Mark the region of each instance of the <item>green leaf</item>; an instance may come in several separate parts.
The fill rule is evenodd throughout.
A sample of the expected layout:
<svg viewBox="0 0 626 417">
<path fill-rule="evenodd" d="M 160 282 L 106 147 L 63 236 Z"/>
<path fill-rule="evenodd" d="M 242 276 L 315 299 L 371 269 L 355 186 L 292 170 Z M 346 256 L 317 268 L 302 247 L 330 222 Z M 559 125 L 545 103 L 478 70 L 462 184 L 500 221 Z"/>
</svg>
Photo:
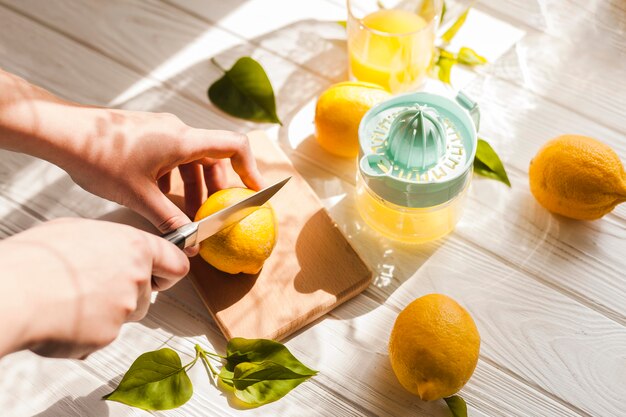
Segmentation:
<svg viewBox="0 0 626 417">
<path fill-rule="evenodd" d="M 279 399 L 305 380 L 317 374 L 317 371 L 310 369 L 293 356 L 289 350 L 282 344 L 273 340 L 261 339 L 232 338 L 227 344 L 226 363 L 220 371 L 219 378 L 226 384 L 232 386 L 235 390 L 235 395 L 241 400 L 252 405 L 262 405 Z"/>
<path fill-rule="evenodd" d="M 461 47 L 457 56 L 458 62 L 462 64 L 471 66 L 482 65 L 488 62 L 487 59 L 480 55 L 470 48 L 466 47 Z"/>
<path fill-rule="evenodd" d="M 479 175 L 500 181 L 511 187 L 511 185 L 507 174 L 502 162 L 499 157 L 490 145 L 485 140 L 478 138 L 476 155 L 474 161 L 474 172 Z"/>
<path fill-rule="evenodd" d="M 282 344 L 273 340 L 261 339 L 232 338 L 227 344 L 226 365 L 227 369 L 233 371 L 236 365 L 243 362 L 261 362 L 270 361 L 283 366 L 290 370 L 302 375 L 313 376 L 317 374 L 317 371 L 308 368 L 292 355 L 290 351 Z"/>
<path fill-rule="evenodd" d="M 438 70 L 437 76 L 442 82 L 450 84 L 451 82 L 451 73 L 452 67 L 456 64 L 456 60 L 447 58 L 441 56 L 437 64 Z"/>
<path fill-rule="evenodd" d="M 226 368 L 228 367 L 227 366 L 223 366 L 220 370 L 218 376 L 226 385 L 233 386 L 234 371 L 233 370 L 234 368 L 230 370 Z"/>
<path fill-rule="evenodd" d="M 454 37 L 463 25 L 472 6 L 471 4 L 448 29 L 441 37 L 442 40 L 446 42 L 450 42 Z"/>
<path fill-rule="evenodd" d="M 254 363 L 244 362 L 237 365 L 234 370 L 234 377 L 233 382 L 235 390 L 235 396 L 246 403 L 253 405 L 263 405 L 277 400 L 281 398 L 301 383 L 308 379 L 312 375 L 302 375 L 274 362 L 268 361 L 258 363 Z"/>
<path fill-rule="evenodd" d="M 439 57 L 440 59 L 443 58 L 447 59 L 456 60 L 457 58 L 456 54 L 453 53 L 442 48 L 439 48 Z"/>
<path fill-rule="evenodd" d="M 336 21 L 336 23 L 345 28 L 347 28 L 347 22 L 346 20 L 342 20 L 340 21 Z"/>
<path fill-rule="evenodd" d="M 173 349 L 164 348 L 159 350 L 145 353 L 137 358 L 126 373 L 118 386 L 113 392 L 104 396 L 103 399 L 120 402 L 132 406 L 147 410 L 167 410 L 181 406 L 189 400 L 193 393 L 192 384 L 183 367 L 179 356 Z"/>
<path fill-rule="evenodd" d="M 443 21 L 444 17 L 447 10 L 446 2 L 444 1 L 443 1 L 441 14 L 439 24 L 440 26 Z"/>
<path fill-rule="evenodd" d="M 241 57 L 230 70 L 221 69 L 225 72 L 223 77 L 214 82 L 208 89 L 208 97 L 213 104 L 223 111 L 235 117 L 257 122 L 281 123 L 276 113 L 276 107 L 273 89 L 267 74 L 259 63 L 250 57 Z M 219 66 L 214 60 L 215 65 Z"/>
<path fill-rule="evenodd" d="M 467 417 L 467 406 L 464 400 L 458 395 L 453 395 L 455 396 L 449 397 L 444 399 L 449 408 L 452 413 L 453 417 Z"/>
</svg>

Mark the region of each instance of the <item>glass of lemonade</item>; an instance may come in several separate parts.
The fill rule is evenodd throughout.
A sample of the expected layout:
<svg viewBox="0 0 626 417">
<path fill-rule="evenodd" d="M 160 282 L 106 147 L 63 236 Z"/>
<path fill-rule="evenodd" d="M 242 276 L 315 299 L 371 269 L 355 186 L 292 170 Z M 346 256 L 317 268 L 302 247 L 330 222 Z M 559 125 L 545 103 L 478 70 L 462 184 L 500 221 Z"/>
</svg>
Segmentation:
<svg viewBox="0 0 626 417">
<path fill-rule="evenodd" d="M 443 0 L 347 0 L 348 15 L 347 24 L 350 75 L 352 79 L 378 84 L 393 93 L 414 90 L 422 84 L 433 57 L 435 36 L 442 8 Z"/>
</svg>

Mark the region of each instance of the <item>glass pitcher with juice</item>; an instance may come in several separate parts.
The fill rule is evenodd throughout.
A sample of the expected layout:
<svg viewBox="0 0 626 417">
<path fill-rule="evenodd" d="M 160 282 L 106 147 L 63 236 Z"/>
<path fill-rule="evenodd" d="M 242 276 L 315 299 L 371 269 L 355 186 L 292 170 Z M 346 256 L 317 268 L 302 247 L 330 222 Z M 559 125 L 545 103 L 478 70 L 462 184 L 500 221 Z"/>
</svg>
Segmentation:
<svg viewBox="0 0 626 417">
<path fill-rule="evenodd" d="M 393 93 L 413 90 L 421 85 L 433 57 L 435 36 L 442 7 L 442 0 L 407 0 L 401 1 L 347 0 L 348 14 L 347 26 L 349 63 L 351 77 L 360 81 L 371 82 L 380 85 Z"/>
</svg>

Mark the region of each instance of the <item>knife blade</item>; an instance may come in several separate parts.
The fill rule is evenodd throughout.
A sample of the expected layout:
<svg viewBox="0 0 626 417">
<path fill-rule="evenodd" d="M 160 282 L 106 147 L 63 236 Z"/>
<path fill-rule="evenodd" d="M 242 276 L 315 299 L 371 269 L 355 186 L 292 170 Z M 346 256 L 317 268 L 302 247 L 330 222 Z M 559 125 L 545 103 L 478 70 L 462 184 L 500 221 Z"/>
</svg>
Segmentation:
<svg viewBox="0 0 626 417">
<path fill-rule="evenodd" d="M 165 239 L 182 249 L 192 246 L 213 235 L 227 227 L 241 220 L 258 209 L 264 204 L 284 186 L 292 177 L 288 177 L 280 181 L 259 191 L 243 200 L 233 205 L 212 214 L 196 222 L 189 223 L 177 229 L 162 236 Z"/>
</svg>

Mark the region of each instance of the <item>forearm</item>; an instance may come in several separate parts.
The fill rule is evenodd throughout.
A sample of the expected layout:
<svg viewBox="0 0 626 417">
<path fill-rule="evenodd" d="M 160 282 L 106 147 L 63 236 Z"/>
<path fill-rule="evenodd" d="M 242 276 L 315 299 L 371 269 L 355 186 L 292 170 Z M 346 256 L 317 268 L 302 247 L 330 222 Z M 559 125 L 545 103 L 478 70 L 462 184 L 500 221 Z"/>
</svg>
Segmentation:
<svg viewBox="0 0 626 417">
<path fill-rule="evenodd" d="M 69 156 L 78 154 L 88 138 L 95 135 L 98 114 L 107 110 L 87 107 L 63 100 L 15 75 L 0 70 L 0 147 L 12 151 L 29 154 L 61 166 Z"/>
</svg>

